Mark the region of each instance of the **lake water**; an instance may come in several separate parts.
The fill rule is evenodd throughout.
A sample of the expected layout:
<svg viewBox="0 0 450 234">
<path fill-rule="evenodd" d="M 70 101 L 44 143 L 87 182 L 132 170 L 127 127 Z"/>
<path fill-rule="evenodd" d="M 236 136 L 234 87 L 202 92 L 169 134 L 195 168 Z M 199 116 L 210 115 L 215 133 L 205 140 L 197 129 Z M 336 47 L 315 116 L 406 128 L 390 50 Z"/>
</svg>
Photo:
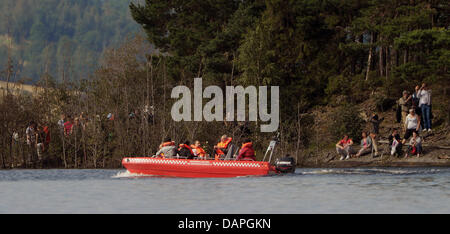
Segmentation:
<svg viewBox="0 0 450 234">
<path fill-rule="evenodd" d="M 126 170 L 6 170 L 0 171 L 0 213 L 161 213 L 220 213 L 233 214 L 248 213 L 252 214 L 267 213 L 283 214 L 298 213 L 450 213 L 450 168 L 375 168 L 353 169 L 302 169 L 298 168 L 295 174 L 280 176 L 259 177 L 195 179 L 175 178 L 143 177 L 129 174 Z"/>
</svg>

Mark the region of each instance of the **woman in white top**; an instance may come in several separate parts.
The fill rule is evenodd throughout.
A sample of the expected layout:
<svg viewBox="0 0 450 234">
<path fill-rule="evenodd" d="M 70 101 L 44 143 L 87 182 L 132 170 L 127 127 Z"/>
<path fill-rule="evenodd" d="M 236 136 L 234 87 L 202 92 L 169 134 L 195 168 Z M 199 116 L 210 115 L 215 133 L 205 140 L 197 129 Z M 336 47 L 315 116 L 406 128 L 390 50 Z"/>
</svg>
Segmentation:
<svg viewBox="0 0 450 234">
<path fill-rule="evenodd" d="M 409 112 L 409 113 L 406 118 L 405 125 L 406 131 L 404 136 L 404 140 L 409 139 L 413 132 L 418 132 L 420 127 L 420 119 L 418 115 L 416 114 L 415 113 L 414 109 L 410 109 Z"/>
</svg>

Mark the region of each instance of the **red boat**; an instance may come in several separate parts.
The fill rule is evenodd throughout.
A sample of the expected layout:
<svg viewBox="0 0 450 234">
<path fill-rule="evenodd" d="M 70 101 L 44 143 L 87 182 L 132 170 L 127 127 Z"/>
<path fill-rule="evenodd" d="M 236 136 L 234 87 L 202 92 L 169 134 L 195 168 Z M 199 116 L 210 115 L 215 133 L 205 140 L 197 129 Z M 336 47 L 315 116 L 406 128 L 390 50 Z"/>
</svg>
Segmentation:
<svg viewBox="0 0 450 234">
<path fill-rule="evenodd" d="M 122 161 L 123 166 L 131 173 L 135 174 L 174 177 L 188 177 L 192 178 L 199 177 L 231 177 L 254 176 L 263 176 L 280 173 L 291 173 L 295 171 L 295 161 L 291 156 L 275 160 L 275 166 L 270 164 L 275 147 L 276 141 L 271 141 L 263 160 L 261 161 L 240 161 L 232 160 L 228 158 L 217 160 L 188 159 L 170 158 L 143 157 L 131 158 L 124 158 Z M 269 152 L 271 152 L 270 157 L 267 162 L 265 160 Z"/>
<path fill-rule="evenodd" d="M 188 177 L 192 178 L 199 177 L 229 177 L 252 176 L 264 176 L 276 173 L 276 168 L 268 163 L 270 162 L 250 161 L 215 160 L 199 160 L 177 159 L 153 158 L 143 158 L 124 158 L 122 162 L 123 166 L 131 173 L 137 174 L 174 177 Z"/>
</svg>

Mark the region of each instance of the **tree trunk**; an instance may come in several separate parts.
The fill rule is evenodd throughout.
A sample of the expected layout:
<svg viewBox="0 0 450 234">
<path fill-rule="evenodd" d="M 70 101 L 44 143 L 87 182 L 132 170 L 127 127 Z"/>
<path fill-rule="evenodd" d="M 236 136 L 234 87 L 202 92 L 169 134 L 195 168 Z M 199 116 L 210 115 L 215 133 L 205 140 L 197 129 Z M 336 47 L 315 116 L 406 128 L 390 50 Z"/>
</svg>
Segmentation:
<svg viewBox="0 0 450 234">
<path fill-rule="evenodd" d="M 408 49 L 405 49 L 404 53 L 403 64 L 406 64 L 408 61 Z"/>
<path fill-rule="evenodd" d="M 23 145 L 24 147 L 23 143 L 19 143 L 20 153 L 21 151 L 23 163 L 22 164 L 22 168 L 26 168 L 27 160 L 24 148 Z"/>
<path fill-rule="evenodd" d="M 82 145 L 83 149 L 84 163 L 84 168 L 87 168 L 88 167 L 87 162 L 87 157 L 86 144 L 85 133 L 83 129 L 82 136 Z"/>
<path fill-rule="evenodd" d="M 389 51 L 389 47 L 385 47 L 385 71 L 386 81 L 389 77 L 389 66 L 390 60 Z"/>
<path fill-rule="evenodd" d="M 1 154 L 2 164 L 2 168 L 6 168 L 5 155 L 5 150 L 3 146 L 1 150 L 0 149 Z M 4 146 L 6 146 L 5 142 L 3 142 L 5 141 L 1 142 Z"/>
<path fill-rule="evenodd" d="M 384 69 L 383 62 L 384 64 L 383 53 L 384 55 L 383 50 L 384 50 L 383 46 L 380 46 L 379 53 L 379 67 L 380 77 L 384 75 Z"/>
<path fill-rule="evenodd" d="M 98 153 L 97 149 L 97 145 L 95 142 L 94 146 L 93 159 L 93 164 L 94 168 L 97 168 L 97 159 Z"/>
<path fill-rule="evenodd" d="M 297 138 L 296 153 L 295 158 L 296 156 L 296 165 L 298 162 L 298 154 L 300 150 L 301 138 L 301 120 L 300 109 L 300 105 L 298 104 L 297 121 Z"/>
<path fill-rule="evenodd" d="M 393 49 L 393 51 L 395 58 L 395 63 L 393 67 L 394 69 L 394 67 L 398 67 L 399 66 L 399 62 L 400 58 L 399 53 L 397 50 Z"/>
<path fill-rule="evenodd" d="M 68 167 L 66 157 L 65 137 L 63 133 L 62 135 L 63 147 L 63 157 L 64 167 L 66 168 Z"/>
<path fill-rule="evenodd" d="M 77 160 L 78 160 L 77 156 L 78 152 L 78 147 L 77 136 L 76 134 L 78 133 L 75 133 L 75 137 L 74 152 L 74 168 L 78 168 Z"/>
<path fill-rule="evenodd" d="M 371 34 L 370 47 L 369 52 L 367 66 L 366 76 L 365 80 L 368 81 L 369 77 L 370 70 L 372 58 L 373 47 L 372 46 L 373 40 L 373 36 L 374 36 L 372 32 Z"/>
<path fill-rule="evenodd" d="M 2 168 L 6 168 L 4 155 L 3 150 L 1 154 L 2 164 Z"/>
<path fill-rule="evenodd" d="M 9 156 L 10 164 L 10 168 L 13 168 L 14 166 L 14 160 L 15 162 L 13 155 L 13 136 L 11 133 L 9 144 Z"/>
</svg>

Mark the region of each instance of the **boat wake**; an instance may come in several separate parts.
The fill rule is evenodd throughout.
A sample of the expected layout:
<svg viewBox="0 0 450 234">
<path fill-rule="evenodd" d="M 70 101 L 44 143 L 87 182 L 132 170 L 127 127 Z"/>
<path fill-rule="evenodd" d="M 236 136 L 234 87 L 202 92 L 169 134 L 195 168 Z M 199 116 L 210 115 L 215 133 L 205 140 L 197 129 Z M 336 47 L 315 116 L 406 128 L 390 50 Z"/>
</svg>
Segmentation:
<svg viewBox="0 0 450 234">
<path fill-rule="evenodd" d="M 401 175 L 424 174 L 431 174 L 438 173 L 441 171 L 438 169 L 429 169 L 425 170 L 423 168 L 422 170 L 418 169 L 391 169 L 371 168 L 357 168 L 353 169 L 323 169 L 308 171 L 304 171 L 299 173 L 299 174 L 304 175 L 313 175 L 336 174 L 346 174 L 365 175 L 384 174 L 397 175 Z"/>
<path fill-rule="evenodd" d="M 140 174 L 136 173 L 132 173 L 127 170 L 125 171 L 121 171 L 116 174 L 117 175 L 112 176 L 112 178 L 137 178 L 150 177 L 154 177 L 156 176 L 148 175 Z"/>
</svg>

